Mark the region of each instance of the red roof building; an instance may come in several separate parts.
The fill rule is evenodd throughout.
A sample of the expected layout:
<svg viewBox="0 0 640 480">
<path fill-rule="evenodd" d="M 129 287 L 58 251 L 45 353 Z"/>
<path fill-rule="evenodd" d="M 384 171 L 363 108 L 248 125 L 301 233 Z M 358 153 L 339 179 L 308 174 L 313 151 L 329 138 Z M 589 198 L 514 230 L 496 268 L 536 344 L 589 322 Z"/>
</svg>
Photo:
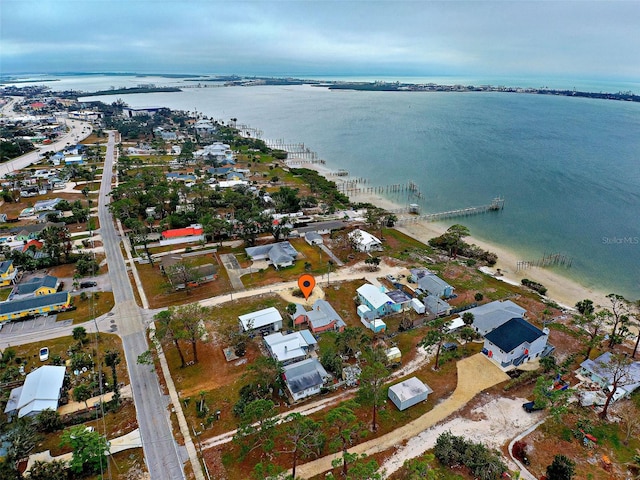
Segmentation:
<svg viewBox="0 0 640 480">
<path fill-rule="evenodd" d="M 173 229 L 162 232 L 163 239 L 168 239 L 184 237 L 193 236 L 198 236 L 203 234 L 203 227 L 196 227 L 192 226 L 185 228 L 177 229 Z"/>
</svg>

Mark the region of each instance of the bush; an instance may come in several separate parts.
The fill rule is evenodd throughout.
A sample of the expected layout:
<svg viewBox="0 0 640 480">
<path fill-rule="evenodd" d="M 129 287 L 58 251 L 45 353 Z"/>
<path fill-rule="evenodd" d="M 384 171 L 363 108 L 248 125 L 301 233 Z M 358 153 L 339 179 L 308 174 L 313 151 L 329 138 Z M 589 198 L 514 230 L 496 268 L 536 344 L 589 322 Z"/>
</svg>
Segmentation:
<svg viewBox="0 0 640 480">
<path fill-rule="evenodd" d="M 547 292 L 547 288 L 545 287 L 541 284 L 537 282 L 525 278 L 521 280 L 522 285 L 535 291 L 541 294 L 541 295 L 545 295 Z"/>
</svg>

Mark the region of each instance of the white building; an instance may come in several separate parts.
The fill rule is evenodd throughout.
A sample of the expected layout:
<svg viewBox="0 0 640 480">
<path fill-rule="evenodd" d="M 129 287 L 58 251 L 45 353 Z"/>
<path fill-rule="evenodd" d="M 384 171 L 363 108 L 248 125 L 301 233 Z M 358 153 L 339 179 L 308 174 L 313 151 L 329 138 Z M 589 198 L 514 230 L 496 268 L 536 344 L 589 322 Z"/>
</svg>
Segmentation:
<svg viewBox="0 0 640 480">
<path fill-rule="evenodd" d="M 317 342 L 309 330 L 301 330 L 285 335 L 280 332 L 273 333 L 264 337 L 264 343 L 273 358 L 284 365 L 306 359 L 311 351 L 315 348 Z"/>
<path fill-rule="evenodd" d="M 260 330 L 266 330 L 277 331 L 282 329 L 282 318 L 280 312 L 274 307 L 270 307 L 265 309 L 239 316 L 239 322 L 243 331 Z"/>
<path fill-rule="evenodd" d="M 350 240 L 358 251 L 365 252 L 378 251 L 382 250 L 382 242 L 376 237 L 369 233 L 365 231 L 360 229 L 356 229 L 348 234 Z"/>
<path fill-rule="evenodd" d="M 388 398 L 396 405 L 398 409 L 402 411 L 427 399 L 429 393 L 434 392 L 429 386 L 425 384 L 416 377 L 412 377 L 388 388 Z"/>
<path fill-rule="evenodd" d="M 509 369 L 543 356 L 547 345 L 549 330 L 545 328 L 544 332 L 520 317 L 511 319 L 492 331 L 486 334 L 483 351 L 486 355 L 503 369 Z"/>
<path fill-rule="evenodd" d="M 46 409 L 57 410 L 65 373 L 65 366 L 57 366 L 45 365 L 33 371 L 27 375 L 23 385 L 12 390 L 5 409 L 5 414 L 11 416 L 17 413 L 18 419 L 27 416 L 34 416 Z"/>
<path fill-rule="evenodd" d="M 317 394 L 325 383 L 330 377 L 322 366 L 319 361 L 314 358 L 312 358 L 283 367 L 283 375 L 288 389 L 295 401 L 301 400 L 311 395 Z"/>
</svg>

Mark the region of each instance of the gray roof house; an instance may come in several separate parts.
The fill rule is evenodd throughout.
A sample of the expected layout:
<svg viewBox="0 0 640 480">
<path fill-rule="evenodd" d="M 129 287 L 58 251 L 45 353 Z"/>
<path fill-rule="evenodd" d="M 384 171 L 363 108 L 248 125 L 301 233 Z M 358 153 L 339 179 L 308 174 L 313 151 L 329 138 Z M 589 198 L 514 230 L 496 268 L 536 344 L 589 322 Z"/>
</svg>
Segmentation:
<svg viewBox="0 0 640 480">
<path fill-rule="evenodd" d="M 525 316 L 526 310 L 510 300 L 504 301 L 495 301 L 467 310 L 466 312 L 472 313 L 474 317 L 473 326 L 476 331 L 483 336 L 513 318 Z"/>
<path fill-rule="evenodd" d="M 537 359 L 552 351 L 547 349 L 548 329 L 541 330 L 523 319 L 517 317 L 509 320 L 497 328 L 486 334 L 483 348 L 483 352 L 503 369 L 510 369 L 518 366 L 525 362 Z"/>
<path fill-rule="evenodd" d="M 454 288 L 446 282 L 433 273 L 429 272 L 417 279 L 418 287 L 423 290 L 434 296 L 444 298 L 449 298 L 453 296 Z"/>
<path fill-rule="evenodd" d="M 438 297 L 432 295 L 428 295 L 422 299 L 422 301 L 427 311 L 433 315 L 438 316 L 446 316 L 450 314 L 451 310 L 451 306 L 444 300 Z"/>
<path fill-rule="evenodd" d="M 283 367 L 283 375 L 287 387 L 295 401 L 301 400 L 309 396 L 319 393 L 321 388 L 329 376 L 324 368 L 317 359 L 311 358 Z"/>
<path fill-rule="evenodd" d="M 284 335 L 280 332 L 278 332 L 265 336 L 263 340 L 265 345 L 274 359 L 284 365 L 303 360 L 308 357 L 310 351 L 314 349 L 317 344 L 317 342 L 311 333 L 307 330 L 303 330 Z"/>
<path fill-rule="evenodd" d="M 611 359 L 611 352 L 606 352 L 592 361 L 589 359 L 581 363 L 578 373 L 601 386 L 604 389 L 611 390 L 612 375 L 607 366 Z M 616 401 L 621 398 L 628 397 L 633 392 L 640 387 L 640 361 L 635 361 L 630 366 L 624 382 L 627 385 L 618 386 L 612 400 Z"/>
<path fill-rule="evenodd" d="M 321 333 L 330 330 L 334 330 L 342 332 L 346 326 L 346 324 L 330 303 L 322 299 L 318 299 L 313 305 L 311 311 L 306 311 L 302 304 L 296 304 L 296 310 L 293 316 L 295 325 L 307 324 L 313 333 Z"/>
<path fill-rule="evenodd" d="M 65 373 L 65 366 L 57 366 L 45 365 L 33 371 L 27 375 L 24 384 L 20 387 L 15 388 L 11 391 L 9 399 L 5 409 L 5 414 L 12 416 L 16 414 L 20 418 L 27 416 L 34 416 L 46 409 L 57 410 Z"/>
<path fill-rule="evenodd" d="M 57 277 L 49 275 L 41 277 L 35 277 L 27 282 L 15 285 L 10 295 L 10 300 L 16 300 L 30 297 L 38 295 L 48 294 L 56 292 L 59 285 L 59 281 Z"/>
<path fill-rule="evenodd" d="M 245 251 L 248 257 L 255 261 L 260 260 L 266 260 L 277 269 L 293 265 L 298 254 L 294 247 L 288 241 L 278 243 L 246 248 Z"/>
</svg>

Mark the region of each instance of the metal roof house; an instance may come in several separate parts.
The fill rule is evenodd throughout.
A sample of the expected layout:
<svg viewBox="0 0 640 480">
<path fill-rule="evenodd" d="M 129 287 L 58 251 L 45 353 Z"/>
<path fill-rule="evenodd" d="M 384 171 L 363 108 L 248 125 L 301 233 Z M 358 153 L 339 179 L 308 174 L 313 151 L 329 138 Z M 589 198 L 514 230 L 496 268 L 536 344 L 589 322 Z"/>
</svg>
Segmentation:
<svg viewBox="0 0 640 480">
<path fill-rule="evenodd" d="M 243 315 L 238 317 L 240 325 L 243 331 L 258 330 L 267 329 L 273 331 L 277 331 L 282 329 L 282 317 L 279 311 L 274 307 L 270 307 L 265 309 Z"/>
<path fill-rule="evenodd" d="M 412 377 L 388 388 L 388 398 L 396 405 L 398 409 L 402 411 L 427 399 L 429 393 L 434 392 L 429 386 L 425 384 L 416 377 Z"/>
<path fill-rule="evenodd" d="M 288 241 L 271 244 L 245 248 L 246 255 L 254 261 L 265 260 L 277 269 L 293 265 L 298 255 L 298 253 L 293 246 Z"/>
<path fill-rule="evenodd" d="M 607 364 L 611 362 L 611 352 L 606 352 L 593 360 L 588 359 L 581 364 L 578 373 L 582 376 L 599 385 L 604 389 L 610 391 L 612 388 L 612 374 L 607 368 Z M 630 364 L 625 386 L 618 386 L 612 400 L 616 401 L 621 398 L 628 397 L 633 392 L 640 387 L 640 360 Z"/>
<path fill-rule="evenodd" d="M 322 333 L 331 330 L 342 332 L 346 326 L 346 324 L 330 303 L 322 299 L 318 299 L 314 303 L 311 311 L 306 311 L 302 304 L 296 304 L 296 310 L 293 316 L 295 325 L 307 324 L 313 333 Z"/>
<path fill-rule="evenodd" d="M 513 318 L 525 316 L 526 310 L 510 300 L 504 301 L 495 301 L 467 310 L 467 312 L 472 313 L 474 317 L 473 326 L 476 331 L 481 335 L 485 335 L 498 327 Z"/>
<path fill-rule="evenodd" d="M 433 273 L 430 272 L 418 278 L 417 283 L 419 288 L 434 296 L 444 298 L 449 298 L 453 296 L 454 288 L 446 282 Z"/>
<path fill-rule="evenodd" d="M 382 290 L 380 288 L 370 284 L 364 284 L 356 290 L 357 296 L 360 304 L 366 306 L 377 316 L 383 316 L 401 310 L 401 305 L 396 305 L 394 301 Z"/>
<path fill-rule="evenodd" d="M 17 284 L 13 289 L 10 295 L 9 299 L 14 300 L 56 293 L 59 285 L 58 277 L 47 275 L 42 277 L 35 277 L 28 282 Z"/>
<path fill-rule="evenodd" d="M 511 319 L 492 331 L 485 335 L 483 352 L 503 369 L 509 369 L 543 356 L 547 353 L 546 351 L 549 329 L 543 331 L 521 318 L 517 317 Z"/>
<path fill-rule="evenodd" d="M 65 310 L 71 305 L 71 297 L 70 292 L 66 291 L 58 293 L 36 296 L 24 299 L 0 302 L 0 321 L 13 320 L 30 316 L 47 314 Z"/>
<path fill-rule="evenodd" d="M 283 367 L 283 375 L 286 385 L 294 400 L 295 401 L 301 400 L 309 396 L 319 393 L 321 388 L 329 376 L 324 368 L 317 359 L 312 358 Z"/>
<path fill-rule="evenodd" d="M 348 234 L 350 241 L 353 242 L 354 246 L 358 251 L 365 252 L 378 251 L 382 250 L 382 242 L 376 237 L 369 233 L 365 231 L 360 229 L 356 229 Z"/>
<path fill-rule="evenodd" d="M 318 343 L 308 330 L 303 330 L 284 335 L 280 332 L 273 333 L 264 337 L 264 343 L 273 358 L 284 365 L 290 364 L 304 359 L 308 357 L 310 351 L 314 349 Z"/>
<path fill-rule="evenodd" d="M 17 414 L 18 418 L 26 416 L 34 416 L 47 409 L 57 410 L 63 384 L 66 366 L 57 366 L 45 365 L 33 371 L 27 375 L 23 385 L 12 390 L 7 404 L 4 413 L 10 416 Z"/>
</svg>

